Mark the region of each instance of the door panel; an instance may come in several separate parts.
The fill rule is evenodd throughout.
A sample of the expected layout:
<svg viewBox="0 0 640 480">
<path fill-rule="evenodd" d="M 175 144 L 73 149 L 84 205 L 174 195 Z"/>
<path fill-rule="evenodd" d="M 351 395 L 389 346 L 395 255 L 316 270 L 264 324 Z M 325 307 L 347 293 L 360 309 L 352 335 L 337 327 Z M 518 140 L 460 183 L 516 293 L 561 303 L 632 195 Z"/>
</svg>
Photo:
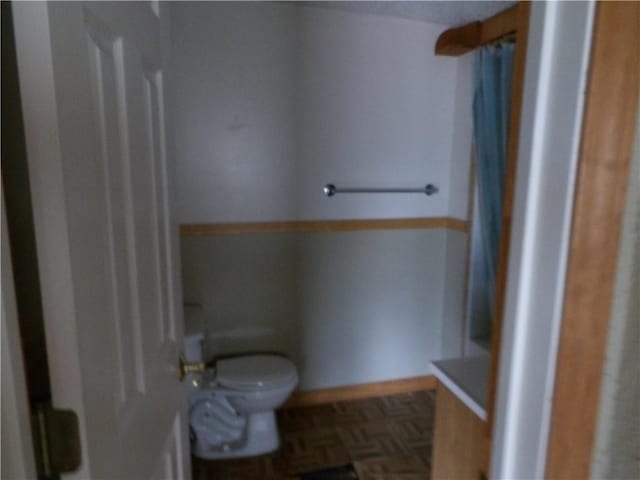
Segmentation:
<svg viewBox="0 0 640 480">
<path fill-rule="evenodd" d="M 183 478 L 189 467 L 185 397 L 175 369 L 182 334 L 175 279 L 177 226 L 172 222 L 169 191 L 164 80 L 168 61 L 163 52 L 167 6 L 148 2 L 124 3 L 68 3 L 15 4 L 16 37 L 25 119 L 29 168 L 34 172 L 32 184 L 38 256 L 41 269 L 46 331 L 50 355 L 54 406 L 73 409 L 79 414 L 83 439 L 83 468 L 68 478 Z M 45 28 L 45 34 L 33 36 L 31 32 Z"/>
<path fill-rule="evenodd" d="M 87 37 L 93 92 L 93 102 L 100 145 L 99 158 L 104 176 L 105 220 L 107 231 L 108 292 L 110 308 L 109 315 L 113 323 L 115 342 L 119 397 L 118 410 L 125 407 L 127 401 L 136 395 L 145 393 L 145 385 L 142 355 L 142 347 L 136 264 L 133 211 L 129 167 L 127 124 L 123 108 L 126 104 L 121 73 L 124 69 L 122 40 L 116 38 L 95 19 L 86 22 Z"/>
<path fill-rule="evenodd" d="M 173 268 L 171 245 L 171 229 L 168 193 L 169 189 L 169 183 L 167 179 L 165 119 L 165 111 L 163 81 L 163 73 L 159 70 L 145 72 L 145 96 L 147 104 L 147 115 L 149 124 L 151 160 L 152 183 L 154 202 L 154 216 L 155 221 L 154 230 L 158 233 L 155 247 L 156 263 L 159 272 L 157 289 L 160 293 L 159 307 L 161 314 L 159 318 L 164 321 L 159 323 L 160 342 L 176 340 L 176 321 L 174 313 L 174 296 L 162 293 L 174 291 L 172 274 Z"/>
<path fill-rule="evenodd" d="M 181 416 L 176 416 L 174 421 L 173 426 L 165 443 L 162 468 L 161 474 L 154 476 L 154 478 L 165 479 L 181 479 L 185 478 L 182 461 L 181 460 L 181 455 L 184 450 L 182 442 L 183 440 L 181 420 Z"/>
</svg>

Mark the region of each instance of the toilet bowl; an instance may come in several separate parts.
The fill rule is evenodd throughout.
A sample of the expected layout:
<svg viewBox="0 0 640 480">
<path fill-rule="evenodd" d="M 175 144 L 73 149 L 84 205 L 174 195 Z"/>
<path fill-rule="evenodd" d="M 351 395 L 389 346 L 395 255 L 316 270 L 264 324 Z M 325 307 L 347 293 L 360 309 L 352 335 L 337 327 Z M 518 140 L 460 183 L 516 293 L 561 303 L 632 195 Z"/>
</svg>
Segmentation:
<svg viewBox="0 0 640 480">
<path fill-rule="evenodd" d="M 203 374 L 188 376 L 189 388 L 189 421 L 191 429 L 192 451 L 196 456 L 206 459 L 234 458 L 258 455 L 275 451 L 279 446 L 279 437 L 274 410 L 284 403 L 298 384 L 298 375 L 294 364 L 282 355 L 260 355 L 245 355 L 218 360 L 213 368 L 206 370 Z M 197 361 L 193 348 L 194 338 L 185 339 L 185 343 L 190 342 L 190 361 Z"/>
</svg>

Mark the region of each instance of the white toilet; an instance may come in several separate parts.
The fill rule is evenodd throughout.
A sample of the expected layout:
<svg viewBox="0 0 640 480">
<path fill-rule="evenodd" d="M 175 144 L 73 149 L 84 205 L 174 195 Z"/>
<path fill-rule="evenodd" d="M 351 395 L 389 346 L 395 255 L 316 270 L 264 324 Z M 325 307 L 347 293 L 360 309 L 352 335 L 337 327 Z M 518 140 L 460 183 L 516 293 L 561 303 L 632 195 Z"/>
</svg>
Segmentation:
<svg viewBox="0 0 640 480">
<path fill-rule="evenodd" d="M 279 437 L 274 410 L 285 402 L 298 384 L 298 375 L 294 364 L 283 356 L 259 354 L 239 356 L 218 360 L 213 368 L 207 370 L 202 374 L 193 374 L 186 377 L 189 387 L 189 420 L 191 429 L 192 451 L 196 456 L 206 459 L 236 458 L 264 454 L 276 450 L 279 446 Z M 185 336 L 185 356 L 188 362 L 203 361 L 203 334 Z"/>
</svg>

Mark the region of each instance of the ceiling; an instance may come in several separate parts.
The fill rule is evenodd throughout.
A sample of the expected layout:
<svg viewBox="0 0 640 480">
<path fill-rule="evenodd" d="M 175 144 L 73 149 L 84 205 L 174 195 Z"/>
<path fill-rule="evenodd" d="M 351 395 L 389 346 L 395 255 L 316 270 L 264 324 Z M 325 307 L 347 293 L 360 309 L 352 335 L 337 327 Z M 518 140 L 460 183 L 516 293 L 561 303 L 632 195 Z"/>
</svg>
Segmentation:
<svg viewBox="0 0 640 480">
<path fill-rule="evenodd" d="M 385 1 L 312 1 L 306 2 L 302 5 L 344 10 L 347 11 L 397 17 L 430 22 L 450 26 L 459 26 L 473 21 L 486 19 L 508 8 L 517 2 L 508 0 L 502 1 L 414 1 L 387 0 Z"/>
</svg>

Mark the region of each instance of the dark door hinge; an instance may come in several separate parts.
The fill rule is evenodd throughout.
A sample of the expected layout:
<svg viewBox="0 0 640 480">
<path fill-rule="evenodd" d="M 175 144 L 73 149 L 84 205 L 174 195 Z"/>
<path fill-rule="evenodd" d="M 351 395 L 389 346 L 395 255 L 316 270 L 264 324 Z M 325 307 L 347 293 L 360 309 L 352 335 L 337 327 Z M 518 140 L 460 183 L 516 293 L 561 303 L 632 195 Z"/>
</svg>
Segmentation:
<svg viewBox="0 0 640 480">
<path fill-rule="evenodd" d="M 76 471 L 81 463 L 81 446 L 77 414 L 71 410 L 55 409 L 47 405 L 36 406 L 33 423 L 34 427 L 34 437 L 36 445 L 36 460 L 39 478 L 57 478 L 58 474 Z"/>
</svg>

